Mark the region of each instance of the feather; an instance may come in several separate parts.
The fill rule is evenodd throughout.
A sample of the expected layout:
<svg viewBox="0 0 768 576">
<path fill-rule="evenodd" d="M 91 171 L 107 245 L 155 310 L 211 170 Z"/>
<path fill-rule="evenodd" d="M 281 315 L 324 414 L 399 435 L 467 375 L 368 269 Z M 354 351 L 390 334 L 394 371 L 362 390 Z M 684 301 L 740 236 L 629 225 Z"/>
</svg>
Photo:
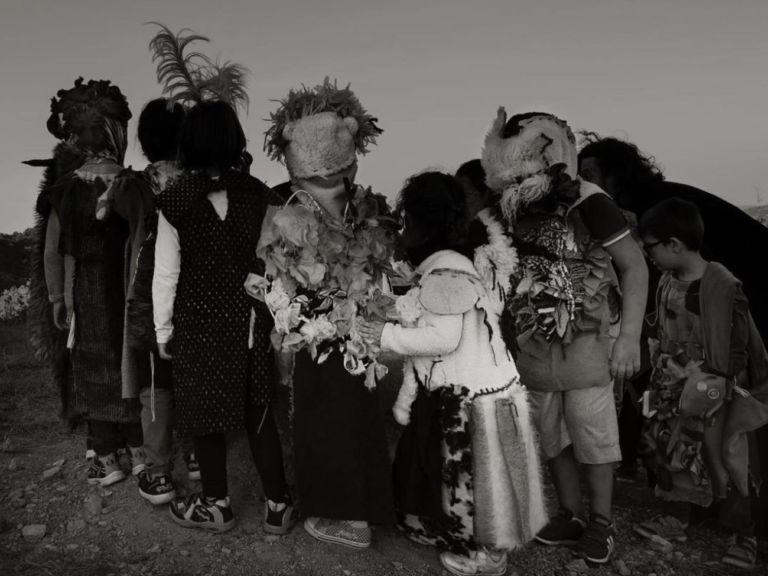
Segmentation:
<svg viewBox="0 0 768 576">
<path fill-rule="evenodd" d="M 197 34 L 186 28 L 175 34 L 166 26 L 157 22 L 148 22 L 161 28 L 150 42 L 149 47 L 153 54 L 152 58 L 157 64 L 157 79 L 163 86 L 163 94 L 173 100 L 186 105 L 191 105 L 208 100 L 219 100 L 227 103 L 235 109 L 242 108 L 248 112 L 249 98 L 246 89 L 246 79 L 249 71 L 243 66 L 229 61 L 221 63 L 212 61 L 209 57 L 197 51 L 185 52 L 194 42 L 210 42 L 209 38 Z"/>
<path fill-rule="evenodd" d="M 206 69 L 211 66 L 210 60 L 200 52 L 195 51 L 184 53 L 192 43 L 199 41 L 210 42 L 209 38 L 197 34 L 186 28 L 175 34 L 166 26 L 157 22 L 148 22 L 161 28 L 149 43 L 153 62 L 157 64 L 157 81 L 163 85 L 163 94 L 183 104 L 197 103 L 203 100 L 203 92 L 201 88 L 203 74 Z"/>
</svg>

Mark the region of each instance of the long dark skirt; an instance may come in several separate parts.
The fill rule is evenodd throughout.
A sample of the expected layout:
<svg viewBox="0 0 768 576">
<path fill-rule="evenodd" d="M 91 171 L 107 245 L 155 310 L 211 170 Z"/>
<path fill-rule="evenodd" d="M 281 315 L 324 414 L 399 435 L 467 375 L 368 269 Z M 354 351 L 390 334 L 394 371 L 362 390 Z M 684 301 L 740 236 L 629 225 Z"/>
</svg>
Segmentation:
<svg viewBox="0 0 768 576">
<path fill-rule="evenodd" d="M 304 516 L 365 521 L 375 524 L 389 523 L 393 519 L 391 471 L 384 429 L 384 420 L 377 390 L 370 391 L 365 388 L 363 377 L 352 376 L 343 368 L 341 355 L 335 352 L 322 364 L 316 365 L 307 352 L 297 353 L 294 380 L 294 442 L 296 479 L 299 504 Z"/>
</svg>

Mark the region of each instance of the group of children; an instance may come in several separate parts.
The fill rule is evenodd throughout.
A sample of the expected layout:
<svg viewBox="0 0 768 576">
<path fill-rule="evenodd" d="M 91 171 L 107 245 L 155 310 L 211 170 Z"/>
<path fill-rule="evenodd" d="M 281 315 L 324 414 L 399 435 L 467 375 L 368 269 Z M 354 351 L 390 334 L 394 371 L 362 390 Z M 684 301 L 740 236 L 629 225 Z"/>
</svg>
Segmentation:
<svg viewBox="0 0 768 576">
<path fill-rule="evenodd" d="M 393 491 L 398 524 L 411 540 L 440 547 L 443 566 L 453 574 L 502 575 L 507 569 L 507 554 L 534 539 L 546 545 L 574 545 L 589 562 L 606 563 L 612 555 L 615 531 L 611 515 L 614 465 L 621 460 L 612 381 L 630 378 L 638 369 L 648 278 L 644 255 L 663 272 L 651 321 L 652 382 L 644 399 L 646 455 L 655 475 L 664 513 L 634 527 L 640 536 L 685 540 L 691 505 L 718 504 L 723 525 L 736 535 L 722 560 L 736 566 L 753 567 L 757 550 L 750 510 L 749 434 L 767 421 L 761 405 L 749 392 L 751 384 L 768 376 L 768 359 L 738 281 L 722 265 L 706 262 L 698 252 L 704 230 L 695 205 L 669 198 L 645 214 L 635 236 L 609 195 L 577 176 L 576 143 L 566 123 L 550 114 L 500 115 L 486 138 L 480 172 L 463 167 L 456 176 L 428 171 L 408 179 L 396 206 L 404 224 L 400 237 L 406 260 L 416 269 L 413 288 L 398 299 L 399 319 L 390 323 L 360 320 L 359 332 L 370 347 L 405 356 L 404 380 L 392 413 L 404 428 L 393 466 Z M 116 454 L 126 441 L 141 495 L 153 504 L 169 504 L 172 519 L 180 525 L 224 532 L 234 526 L 226 473 L 226 433 L 245 428 L 266 495 L 264 530 L 283 535 L 293 527 L 293 506 L 283 471 L 282 449 L 271 409 L 276 375 L 269 335 L 273 323 L 265 308 L 248 297 L 243 287 L 246 275 L 260 268 L 255 253 L 262 221 L 279 198 L 249 173 L 245 138 L 233 108 L 221 101 L 197 103 L 190 111 L 163 98 L 148 103 L 139 118 L 138 139 L 150 164 L 142 173 L 122 168 L 129 114 L 123 95 L 108 83 L 90 82 L 60 93 L 51 116 L 59 137 L 82 156 L 82 163 L 43 191 L 37 210 L 46 217 L 45 274 L 55 325 L 65 333 L 71 358 L 74 411 L 87 417 L 94 456 L 87 481 L 106 486 L 125 478 Z M 350 520 L 341 525 L 314 518 L 306 529 L 318 539 L 363 548 L 371 543 L 367 517 L 323 515 Z M 187 450 L 190 472 L 201 475 L 203 491 L 177 498 L 171 475 L 173 425 L 194 449 Z M 539 461 L 547 460 L 559 502 L 559 512 L 547 519 Z M 585 472 L 590 512 L 585 516 L 577 476 Z M 89 104 L 90 122 L 78 127 L 84 103 Z M 323 394 L 322 383 L 313 382 L 314 394 Z"/>
</svg>

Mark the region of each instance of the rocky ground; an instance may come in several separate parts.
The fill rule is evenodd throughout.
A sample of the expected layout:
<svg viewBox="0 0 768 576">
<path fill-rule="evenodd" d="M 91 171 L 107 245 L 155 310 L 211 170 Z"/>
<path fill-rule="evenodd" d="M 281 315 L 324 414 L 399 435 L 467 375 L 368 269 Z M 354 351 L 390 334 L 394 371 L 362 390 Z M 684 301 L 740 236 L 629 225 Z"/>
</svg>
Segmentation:
<svg viewBox="0 0 768 576">
<path fill-rule="evenodd" d="M 239 520 L 238 526 L 228 534 L 214 535 L 182 529 L 173 524 L 165 507 L 155 508 L 140 498 L 134 478 L 105 489 L 91 487 L 85 482 L 84 437 L 67 433 L 56 417 L 56 395 L 48 385 L 44 369 L 28 357 L 16 328 L 9 337 L 7 327 L 0 344 L 4 351 L 4 362 L 0 364 L 0 571 L 1 575 L 78 576 L 82 575 L 115 576 L 161 575 L 165 576 L 290 574 L 325 575 L 443 575 L 435 550 L 410 543 L 391 528 L 377 528 L 371 550 L 355 551 L 316 542 L 299 526 L 286 538 L 267 537 L 260 528 L 263 505 L 257 477 L 243 436 L 234 436 L 230 446 L 229 473 L 233 506 Z M 673 547 L 651 543 L 631 534 L 631 521 L 645 518 L 654 512 L 654 506 L 643 480 L 618 483 L 615 510 L 618 533 L 615 558 L 608 566 L 587 566 L 567 549 L 554 549 L 533 545 L 511 556 L 508 574 L 569 576 L 578 574 L 635 576 L 698 575 L 736 574 L 718 562 L 726 546 L 726 536 L 705 525 L 691 529 L 688 542 Z M 181 491 L 195 489 L 184 476 L 184 465 L 178 461 L 175 471 Z M 752 573 L 767 574 L 768 548 L 761 542 L 761 563 Z M 397 435 L 394 424 L 391 431 L 393 441 Z"/>
</svg>

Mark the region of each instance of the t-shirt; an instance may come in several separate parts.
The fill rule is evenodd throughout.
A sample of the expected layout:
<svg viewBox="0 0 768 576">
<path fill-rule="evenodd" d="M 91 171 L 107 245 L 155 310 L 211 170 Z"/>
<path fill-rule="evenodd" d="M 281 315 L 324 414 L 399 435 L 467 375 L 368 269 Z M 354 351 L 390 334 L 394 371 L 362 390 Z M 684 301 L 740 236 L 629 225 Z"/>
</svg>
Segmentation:
<svg viewBox="0 0 768 576">
<path fill-rule="evenodd" d="M 600 242 L 603 247 L 609 246 L 629 234 L 630 230 L 625 217 L 617 205 L 607 194 L 594 193 L 577 205 L 583 222 L 591 237 Z"/>
</svg>

